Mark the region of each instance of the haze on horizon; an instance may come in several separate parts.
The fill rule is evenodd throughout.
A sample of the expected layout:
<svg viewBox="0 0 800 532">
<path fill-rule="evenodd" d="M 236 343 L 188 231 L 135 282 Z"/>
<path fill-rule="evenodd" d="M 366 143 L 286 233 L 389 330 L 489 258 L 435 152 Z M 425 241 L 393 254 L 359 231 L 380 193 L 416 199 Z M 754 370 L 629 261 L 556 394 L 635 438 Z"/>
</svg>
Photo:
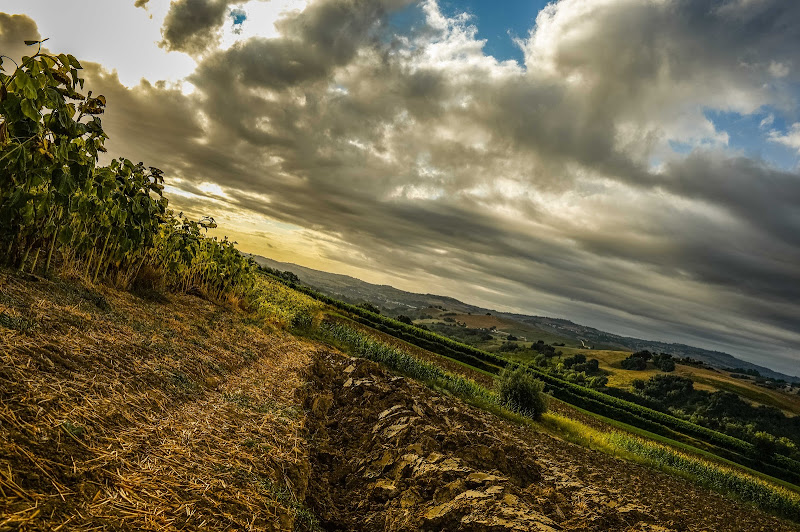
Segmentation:
<svg viewBox="0 0 800 532">
<path fill-rule="evenodd" d="M 110 155 L 122 154 L 166 171 L 173 208 L 197 215 L 211 214 L 244 251 L 413 291 L 439 293 L 491 308 L 565 318 L 614 333 L 717 349 L 795 376 L 800 361 L 800 3 L 781 0 L 578 0 L 507 2 L 430 0 L 172 0 L 5 0 L 0 15 L 0 52 L 19 59 L 26 51 L 21 40 L 48 37 L 49 50 L 75 54 L 85 65 L 86 88 L 107 97 L 106 127 Z"/>
</svg>

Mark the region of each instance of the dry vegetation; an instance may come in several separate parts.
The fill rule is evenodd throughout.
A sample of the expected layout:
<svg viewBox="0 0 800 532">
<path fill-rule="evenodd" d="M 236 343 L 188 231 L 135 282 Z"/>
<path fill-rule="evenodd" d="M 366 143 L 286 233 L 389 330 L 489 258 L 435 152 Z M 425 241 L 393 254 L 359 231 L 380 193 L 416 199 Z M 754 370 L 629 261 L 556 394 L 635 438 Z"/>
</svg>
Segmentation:
<svg viewBox="0 0 800 532">
<path fill-rule="evenodd" d="M 7 275 L 0 276 L 0 347 L 0 427 L 0 530 L 37 530 L 114 528 L 159 530 L 192 529 L 291 529 L 295 521 L 314 525 L 302 504 L 309 472 L 302 442 L 303 415 L 294 398 L 294 390 L 301 383 L 300 370 L 308 364 L 312 347 L 284 333 L 264 328 L 239 309 L 223 308 L 192 296 L 170 295 L 170 304 L 144 300 L 130 294 L 101 288 L 92 289 L 46 282 L 25 282 Z"/>
</svg>

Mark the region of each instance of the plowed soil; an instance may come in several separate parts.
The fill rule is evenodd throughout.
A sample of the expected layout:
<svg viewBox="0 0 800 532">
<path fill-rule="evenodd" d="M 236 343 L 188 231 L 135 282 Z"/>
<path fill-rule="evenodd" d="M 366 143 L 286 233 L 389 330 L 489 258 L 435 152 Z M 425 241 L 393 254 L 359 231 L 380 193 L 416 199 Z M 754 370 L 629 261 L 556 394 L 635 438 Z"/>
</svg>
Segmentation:
<svg viewBox="0 0 800 532">
<path fill-rule="evenodd" d="M 372 362 L 329 353 L 317 356 L 305 402 L 309 415 L 308 425 L 312 472 L 308 503 L 327 530 L 458 530 L 481 531 L 495 530 L 688 531 L 791 531 L 799 527 L 675 477 L 580 447 L 498 418 L 451 397 L 442 396 L 406 378 L 391 375 Z"/>
</svg>

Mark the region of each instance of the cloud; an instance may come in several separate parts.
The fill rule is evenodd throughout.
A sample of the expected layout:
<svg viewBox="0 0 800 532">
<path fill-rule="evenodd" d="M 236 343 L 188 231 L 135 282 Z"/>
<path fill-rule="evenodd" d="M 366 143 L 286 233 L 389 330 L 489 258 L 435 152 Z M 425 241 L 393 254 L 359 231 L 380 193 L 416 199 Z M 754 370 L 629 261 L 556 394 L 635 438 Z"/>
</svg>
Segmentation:
<svg viewBox="0 0 800 532">
<path fill-rule="evenodd" d="M 176 0 L 171 3 L 170 8 L 165 18 L 162 31 L 163 39 L 161 45 L 168 49 L 193 53 L 197 54 L 215 46 L 219 41 L 221 37 L 218 30 L 224 23 L 228 10 L 228 6 L 234 2 L 227 0 Z"/>
<path fill-rule="evenodd" d="M 173 2 L 162 29 L 166 47 L 194 54 L 199 66 L 187 80 L 196 88 L 191 94 L 170 83 L 144 82 L 126 89 L 107 65 L 87 67 L 88 86 L 108 96 L 109 150 L 165 169 L 178 193 L 172 197 L 176 207 L 228 219 L 232 234 L 255 252 L 273 245 L 289 250 L 305 265 L 332 268 L 417 291 L 447 293 L 485 305 L 565 317 L 612 331 L 727 350 L 788 370 L 800 341 L 800 216 L 800 176 L 730 149 L 727 135 L 705 115 L 709 109 L 761 115 L 768 107 L 774 118 L 759 127 L 766 128 L 797 110 L 795 62 L 800 38 L 800 4 L 778 1 L 704 1 L 562 0 L 545 8 L 522 45 L 525 66 L 488 57 L 471 18 L 444 16 L 436 2 L 320 0 L 277 20 L 275 37 L 249 37 L 222 49 L 215 41 L 233 3 L 181 0 Z M 398 33 L 393 14 L 413 9 L 420 23 Z M 769 132 L 770 140 L 795 148 L 796 126 L 785 133 Z M 260 242 L 253 234 L 268 226 L 275 237 Z M 675 153 L 674 142 L 687 147 L 687 153 Z"/>
<path fill-rule="evenodd" d="M 768 138 L 771 142 L 777 143 L 796 150 L 800 153 L 800 123 L 794 123 L 786 133 L 781 133 L 775 130 L 770 131 Z"/>
<path fill-rule="evenodd" d="M 30 53 L 31 48 L 24 44 L 24 40 L 39 40 L 42 38 L 34 21 L 25 15 L 11 15 L 4 13 L 0 13 L 0 49 L 4 55 L 9 57 L 13 60 L 19 62 L 22 56 Z M 6 60 L 5 70 L 12 71 L 15 67 Z"/>
</svg>

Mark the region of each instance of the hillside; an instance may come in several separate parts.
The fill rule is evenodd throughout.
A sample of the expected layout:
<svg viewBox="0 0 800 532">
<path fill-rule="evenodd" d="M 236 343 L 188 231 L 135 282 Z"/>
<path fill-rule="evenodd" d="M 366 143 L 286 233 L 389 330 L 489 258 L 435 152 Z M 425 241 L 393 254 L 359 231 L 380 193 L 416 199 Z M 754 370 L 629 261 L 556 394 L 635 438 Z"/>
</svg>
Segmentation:
<svg viewBox="0 0 800 532">
<path fill-rule="evenodd" d="M 279 315 L 259 315 L 236 306 L 214 304 L 191 295 L 145 293 L 138 295 L 101 286 L 0 273 L 0 339 L 4 358 L 0 373 L 0 490 L 0 529 L 39 530 L 141 529 L 156 530 L 418 530 L 424 528 L 455 530 L 738 530 L 791 531 L 798 527 L 674 476 L 569 443 L 540 425 L 517 424 L 391 373 L 372 362 L 348 357 L 329 344 L 293 335 L 282 328 Z"/>
<path fill-rule="evenodd" d="M 454 298 L 430 294 L 419 294 L 403 291 L 387 285 L 377 285 L 365 282 L 350 276 L 325 272 L 290 263 L 284 263 L 256 255 L 250 255 L 258 264 L 282 271 L 289 271 L 295 274 L 305 283 L 320 290 L 324 293 L 336 296 L 345 301 L 353 303 L 368 302 L 383 308 L 406 309 L 418 309 L 433 306 L 441 305 L 458 312 L 479 312 L 485 309 L 461 302 Z"/>
<path fill-rule="evenodd" d="M 565 321 L 492 312 L 441 296 L 412 294 L 311 271 L 303 272 L 356 304 L 332 298 L 301 283 L 294 274 L 257 267 L 228 237 L 215 234 L 217 223 L 210 215 L 195 220 L 170 206 L 163 170 L 122 157 L 108 158 L 100 115 L 105 115 L 106 96 L 84 89 L 77 57 L 53 54 L 37 39 L 23 41 L 31 52 L 7 75 L 0 64 L 0 181 L 0 397 L 0 531 L 116 530 L 237 530 L 316 531 L 323 530 L 590 531 L 661 532 L 754 530 L 785 532 L 800 526 L 800 416 L 785 416 L 779 398 L 749 386 L 756 384 L 792 392 L 793 386 L 763 380 L 755 371 L 725 372 L 659 353 L 591 350 L 585 344 L 603 333 Z M 680 375 L 655 375 L 646 381 L 625 372 L 655 369 Z M 697 390 L 677 365 L 699 367 Z M 705 389 L 736 389 L 758 405 L 726 392 Z M 384 313 L 363 298 L 374 297 Z"/>
<path fill-rule="evenodd" d="M 383 309 L 393 315 L 440 306 L 459 314 L 484 315 L 488 313 L 506 320 L 505 325 L 497 329 L 525 336 L 530 340 L 542 338 L 549 342 L 563 342 L 570 346 L 580 347 L 583 342 L 598 349 L 636 351 L 645 349 L 655 352 L 664 352 L 677 357 L 688 357 L 703 361 L 716 368 L 735 368 L 752 369 L 767 377 L 800 383 L 800 376 L 784 374 L 737 358 L 727 353 L 698 348 L 682 344 L 659 342 L 617 335 L 562 319 L 502 312 L 467 304 L 451 297 L 407 292 L 385 285 L 374 285 L 349 276 L 329 273 L 289 263 L 285 263 L 254 255 L 254 259 L 260 264 L 277 270 L 293 272 L 303 282 L 329 295 L 354 303 L 367 302 Z"/>
</svg>

